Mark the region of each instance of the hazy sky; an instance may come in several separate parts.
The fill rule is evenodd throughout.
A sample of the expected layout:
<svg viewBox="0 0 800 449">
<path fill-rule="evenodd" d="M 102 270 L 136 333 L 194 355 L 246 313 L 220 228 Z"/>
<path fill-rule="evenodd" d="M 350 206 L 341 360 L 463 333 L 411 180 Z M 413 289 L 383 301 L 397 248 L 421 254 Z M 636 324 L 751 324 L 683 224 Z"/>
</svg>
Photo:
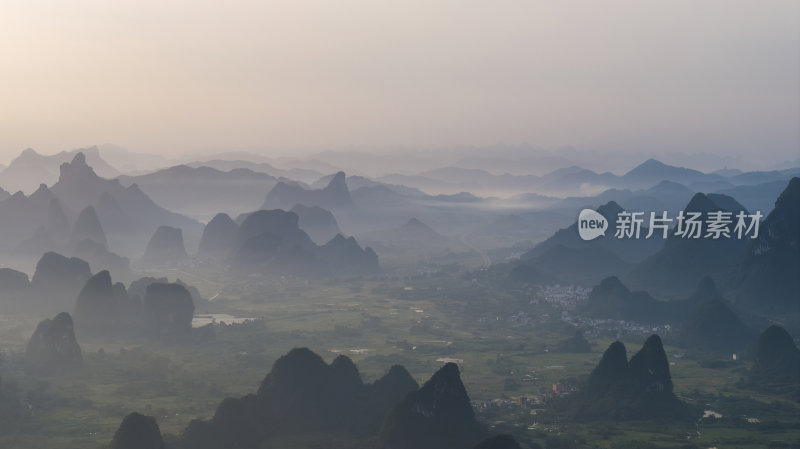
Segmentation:
<svg viewBox="0 0 800 449">
<path fill-rule="evenodd" d="M 27 146 L 45 153 L 108 142 L 137 150 L 175 154 L 231 148 L 250 148 L 318 150 L 347 147 L 423 147 L 528 143 L 547 148 L 567 146 L 601 150 L 703 152 L 738 154 L 757 150 L 760 156 L 783 160 L 800 152 L 800 1 L 781 1 L 612 1 L 358 0 L 212 2 L 196 0 L 72 1 L 2 0 L 0 8 L 0 154 L 4 161 Z"/>
</svg>

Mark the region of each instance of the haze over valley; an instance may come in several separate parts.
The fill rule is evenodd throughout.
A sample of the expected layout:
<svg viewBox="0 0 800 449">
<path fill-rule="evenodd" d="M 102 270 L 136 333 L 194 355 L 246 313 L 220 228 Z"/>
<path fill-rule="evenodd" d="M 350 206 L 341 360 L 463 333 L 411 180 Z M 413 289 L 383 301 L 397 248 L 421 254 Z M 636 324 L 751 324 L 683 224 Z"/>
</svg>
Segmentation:
<svg viewBox="0 0 800 449">
<path fill-rule="evenodd" d="M 366 1 L 170 2 L 10 0 L 0 5 L 0 357 L 0 449 L 753 449 L 800 448 L 800 4 L 796 1 L 709 0 L 700 2 Z"/>
</svg>

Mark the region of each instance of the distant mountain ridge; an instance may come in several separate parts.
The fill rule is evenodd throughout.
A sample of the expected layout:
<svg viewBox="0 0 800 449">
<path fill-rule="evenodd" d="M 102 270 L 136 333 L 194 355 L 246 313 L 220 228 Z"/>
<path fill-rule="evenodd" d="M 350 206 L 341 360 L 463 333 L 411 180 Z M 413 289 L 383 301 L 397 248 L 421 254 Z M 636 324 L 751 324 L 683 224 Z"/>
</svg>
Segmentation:
<svg viewBox="0 0 800 449">
<path fill-rule="evenodd" d="M 257 172 L 247 168 L 232 168 L 226 171 L 206 166 L 177 165 L 146 174 L 134 176 L 121 176 L 117 179 L 125 186 L 136 185 L 150 196 L 157 199 L 159 204 L 170 210 L 206 220 L 211 216 L 209 211 L 233 214 L 246 210 L 253 210 L 263 202 L 265 194 L 279 182 L 292 182 L 284 178 L 280 179 L 265 173 Z"/>
<path fill-rule="evenodd" d="M 265 273 L 310 277 L 337 275 L 354 275 L 375 274 L 380 272 L 377 254 L 370 247 L 362 248 L 353 237 L 346 238 L 339 233 L 323 245 L 317 245 L 300 226 L 298 213 L 275 209 L 242 214 L 237 220 L 241 223 L 235 222 L 225 215 L 219 215 L 206 226 L 201 246 L 207 255 L 213 253 L 229 262 L 234 271 L 242 274 Z"/>
<path fill-rule="evenodd" d="M 297 204 L 305 206 L 316 206 L 331 210 L 351 207 L 353 203 L 345 178 L 345 172 L 338 172 L 324 188 L 310 190 L 298 185 L 280 182 L 268 193 L 261 209 L 280 209 L 289 210 Z"/>
<path fill-rule="evenodd" d="M 112 178 L 117 176 L 121 173 L 105 161 L 101 156 L 97 146 L 66 151 L 51 155 L 43 155 L 30 148 L 26 149 L 5 168 L 0 173 L 0 185 L 11 191 L 33 192 L 40 183 L 51 185 L 57 181 L 59 174 L 59 168 L 62 163 L 69 162 L 79 153 L 83 154 L 99 175 L 106 178 Z"/>
<path fill-rule="evenodd" d="M 403 185 L 418 188 L 429 193 L 456 193 L 460 191 L 469 191 L 482 193 L 517 192 L 533 191 L 572 196 L 589 187 L 596 191 L 612 188 L 621 189 L 646 189 L 654 186 L 663 181 L 669 181 L 686 185 L 690 188 L 708 190 L 711 185 L 720 188 L 728 188 L 741 185 L 752 185 L 779 180 L 787 180 L 792 176 L 800 175 L 800 167 L 769 171 L 738 172 L 727 176 L 717 173 L 705 173 L 688 168 L 669 165 L 655 159 L 648 159 L 622 175 L 615 175 L 609 172 L 599 173 L 577 166 L 572 166 L 560 168 L 543 175 L 527 175 L 494 174 L 482 169 L 452 166 L 439 168 L 411 175 L 393 174 L 385 175 L 376 179 L 377 181 Z"/>
</svg>

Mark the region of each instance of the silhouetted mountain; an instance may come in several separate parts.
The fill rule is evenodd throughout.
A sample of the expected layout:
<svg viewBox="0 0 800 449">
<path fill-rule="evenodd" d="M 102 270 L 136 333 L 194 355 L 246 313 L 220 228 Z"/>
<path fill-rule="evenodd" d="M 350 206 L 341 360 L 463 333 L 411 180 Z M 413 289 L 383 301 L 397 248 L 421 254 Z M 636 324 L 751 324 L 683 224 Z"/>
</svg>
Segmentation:
<svg viewBox="0 0 800 449">
<path fill-rule="evenodd" d="M 186 233 L 199 237 L 202 228 L 199 223 L 186 217 L 169 211 L 157 205 L 135 184 L 123 188 L 118 180 L 111 180 L 100 178 L 88 164 L 82 153 L 78 153 L 71 162 L 61 164 L 59 181 L 52 187 L 53 193 L 60 199 L 69 217 L 69 210 L 78 211 L 93 205 L 111 247 L 125 254 L 138 253 L 158 226 L 164 225 L 182 228 Z"/>
<path fill-rule="evenodd" d="M 182 230 L 179 228 L 175 228 L 167 226 L 160 226 L 154 233 L 147 246 L 142 260 L 146 263 L 151 264 L 174 264 L 186 260 L 188 257 L 184 245 Z"/>
<path fill-rule="evenodd" d="M 273 209 L 277 208 L 288 210 L 296 204 L 301 204 L 307 206 L 318 206 L 330 210 L 335 210 L 341 208 L 346 208 L 352 206 L 352 199 L 345 180 L 345 176 L 344 172 L 339 172 L 332 178 L 330 182 L 325 188 L 316 190 L 308 190 L 298 185 L 280 182 L 269 192 L 261 209 Z"/>
<path fill-rule="evenodd" d="M 767 328 L 758 338 L 756 345 L 755 359 L 751 375 L 751 379 L 758 384 L 762 385 L 779 384 L 791 384 L 796 387 L 800 386 L 800 352 L 788 332 L 781 327 L 773 325 Z"/>
<path fill-rule="evenodd" d="M 83 362 L 81 350 L 75 337 L 73 321 L 70 315 L 65 312 L 61 312 L 52 319 L 46 319 L 40 322 L 28 343 L 26 350 L 26 356 L 35 364 L 43 368 L 54 371 L 59 371 L 79 366 Z"/>
<path fill-rule="evenodd" d="M 124 417 L 109 446 L 109 449 L 165 449 L 166 447 L 158 425 L 154 417 L 142 415 L 136 412 L 133 412 Z"/>
<path fill-rule="evenodd" d="M 252 213 L 242 222 L 237 232 L 235 250 L 233 254 L 233 266 L 237 271 L 245 273 L 272 272 L 283 274 L 312 275 L 320 275 L 326 272 L 325 263 L 314 255 L 316 246 L 307 234 L 299 228 L 297 214 L 277 209 L 268 211 L 264 210 Z"/>
<path fill-rule="evenodd" d="M 328 432 L 337 429 L 351 432 L 357 429 L 360 410 L 364 386 L 357 369 L 349 358 L 342 356 L 337 357 L 329 366 L 318 355 L 305 348 L 293 350 L 276 361 L 271 371 L 262 382 L 258 390 L 259 399 L 274 411 L 267 421 L 271 433 L 298 434 L 305 432 Z"/>
<path fill-rule="evenodd" d="M 669 363 L 660 338 L 655 334 L 647 339 L 642 348 L 628 362 L 624 344 L 618 341 L 611 344 L 604 353 L 599 363 L 591 373 L 587 381 L 576 394 L 566 399 L 570 415 L 580 420 L 635 420 L 658 419 L 688 420 L 692 418 L 693 411 L 673 394 L 673 386 L 669 369 Z"/>
<path fill-rule="evenodd" d="M 591 345 L 586 339 L 581 331 L 578 330 L 573 336 L 560 342 L 556 350 L 559 352 L 568 353 L 587 353 L 592 351 Z"/>
<path fill-rule="evenodd" d="M 190 331 L 195 308 L 192 296 L 185 286 L 175 283 L 157 283 L 150 284 L 146 288 L 143 303 L 146 324 L 158 335 L 175 335 L 184 334 Z"/>
<path fill-rule="evenodd" d="M 147 174 L 135 176 L 119 176 L 119 182 L 125 186 L 135 184 L 149 196 L 156 199 L 160 205 L 170 210 L 199 219 L 206 219 L 217 211 L 225 211 L 231 213 L 242 210 L 252 210 L 264 201 L 264 193 L 270 191 L 279 181 L 276 177 L 244 168 L 229 169 L 225 171 L 205 166 L 192 167 L 185 165 L 178 165 Z"/>
<path fill-rule="evenodd" d="M 650 323 L 675 323 L 681 320 L 687 306 L 686 301 L 677 300 L 668 302 L 656 300 L 644 291 L 630 291 L 615 275 L 605 279 L 598 285 L 594 287 L 583 310 L 592 317 L 621 320 L 629 320 Z"/>
<path fill-rule="evenodd" d="M 74 300 L 87 281 L 91 276 L 90 268 L 88 263 L 78 258 L 68 258 L 52 251 L 43 255 L 37 264 L 31 283 L 32 294 L 48 310 L 60 310 L 71 309 L 74 305 Z"/>
<path fill-rule="evenodd" d="M 299 218 L 297 214 L 278 209 L 273 210 L 260 210 L 247 215 L 240 225 L 236 237 L 236 245 L 237 249 L 244 247 L 248 241 L 264 234 L 269 234 L 274 236 L 280 240 L 281 245 L 285 247 L 296 246 L 306 249 L 310 249 L 316 246 L 306 233 L 299 228 Z"/>
<path fill-rule="evenodd" d="M 304 231 L 318 244 L 323 244 L 342 232 L 341 231 L 334 216 L 330 211 L 317 206 L 308 207 L 301 204 L 296 204 L 290 211 L 298 215 L 299 219 L 299 227 Z"/>
<path fill-rule="evenodd" d="M 179 279 L 172 283 L 166 278 L 143 277 L 131 282 L 127 291 L 122 283 L 117 282 L 113 286 L 114 295 L 119 305 L 121 326 L 118 333 L 130 333 L 161 337 L 167 336 L 171 338 L 191 336 L 190 332 L 195 303 L 202 301 L 199 292 L 195 287 L 185 284 Z"/>
<path fill-rule="evenodd" d="M 80 242 L 86 240 L 98 243 L 105 247 L 107 244 L 106 236 L 101 225 L 94 207 L 88 206 L 82 210 L 77 219 L 71 233 L 70 240 L 73 246 L 77 245 Z"/>
<path fill-rule="evenodd" d="M 81 333 L 92 334 L 107 334 L 119 330 L 120 310 L 120 300 L 116 296 L 109 271 L 103 270 L 89 279 L 77 297 L 74 312 L 76 325 Z"/>
<path fill-rule="evenodd" d="M 405 368 L 401 365 L 393 365 L 385 375 L 377 380 L 373 383 L 366 386 L 368 391 L 368 399 L 366 404 L 362 426 L 366 429 L 373 433 L 377 433 L 380 429 L 387 413 L 403 398 L 409 393 L 418 389 L 419 385 Z"/>
<path fill-rule="evenodd" d="M 374 435 L 379 431 L 381 419 L 393 405 L 419 387 L 404 368 L 396 366 L 373 384 L 363 384 L 357 368 L 349 358 L 340 356 L 328 365 L 318 355 L 303 347 L 291 351 L 277 360 L 262 382 L 257 394 L 250 394 L 238 399 L 226 398 L 218 407 L 212 419 L 208 421 L 193 420 L 183 433 L 179 447 L 195 449 L 223 449 L 235 447 L 262 447 L 269 438 L 278 436 L 345 435 L 356 437 Z"/>
<path fill-rule="evenodd" d="M 335 274 L 369 274 L 378 271 L 377 256 L 370 248 L 362 249 L 353 238 L 336 237 L 326 244 L 318 247 L 304 231 L 299 228 L 299 219 L 297 214 L 278 209 L 269 211 L 263 210 L 246 215 L 237 232 L 232 266 L 238 271 L 244 273 L 262 272 L 306 276 L 315 276 Z"/>
<path fill-rule="evenodd" d="M 331 273 L 338 275 L 348 275 L 371 274 L 379 272 L 378 257 L 376 253 L 369 247 L 362 249 L 353 237 L 346 238 L 340 234 L 338 234 L 326 244 L 318 248 L 317 253 L 326 263 Z"/>
<path fill-rule="evenodd" d="M 706 275 L 721 277 L 727 274 L 739 259 L 747 242 L 743 239 L 737 239 L 733 231 L 736 219 L 726 227 L 732 238 L 706 238 L 707 228 L 703 224 L 701 235 L 697 238 L 682 237 L 675 234 L 675 227 L 671 230 L 662 249 L 634 267 L 625 278 L 628 283 L 637 288 L 644 288 L 684 297 L 690 294 L 692 286 L 696 285 Z M 704 194 L 698 192 L 684 209 L 688 213 L 693 212 L 701 214 L 699 219 L 704 224 L 710 212 L 722 211 L 731 212 L 733 217 L 746 209 L 733 199 L 724 195 L 714 196 L 715 200 Z"/>
<path fill-rule="evenodd" d="M 484 431 L 475 419 L 469 398 L 461 380 L 458 368 L 454 363 L 448 363 L 438 371 L 418 390 L 410 393 L 387 415 L 380 433 L 380 440 L 383 447 L 392 449 L 467 448 L 475 444 Z"/>
<path fill-rule="evenodd" d="M 761 225 L 758 237 L 749 242 L 740 265 L 736 273 L 734 282 L 738 288 L 735 298 L 735 304 L 744 308 L 772 313 L 800 313 L 800 271 L 800 178 L 794 177 L 775 202 L 775 207 Z"/>
<path fill-rule="evenodd" d="M 130 282 L 128 289 L 128 293 L 131 297 L 135 296 L 139 296 L 140 298 L 144 298 L 148 286 L 154 283 L 170 283 L 167 277 L 156 278 L 154 277 L 143 277 Z M 174 283 L 180 285 L 188 290 L 194 302 L 202 301 L 199 291 L 196 287 L 189 285 L 177 278 Z"/>
<path fill-rule="evenodd" d="M 198 253 L 202 255 L 225 255 L 233 249 L 238 228 L 237 223 L 232 220 L 231 217 L 224 213 L 219 213 L 207 224 L 203 231 L 202 237 L 199 246 Z"/>
<path fill-rule="evenodd" d="M 266 437 L 264 426 L 260 420 L 260 412 L 256 398 L 253 394 L 240 398 L 226 398 L 218 406 L 211 420 L 207 421 L 196 419 L 191 421 L 183 433 L 179 447 L 187 449 L 204 449 L 245 448 L 255 448 Z"/>
<path fill-rule="evenodd" d="M 698 285 L 696 291 L 689 300 L 694 306 L 681 324 L 676 337 L 681 344 L 689 348 L 728 353 L 739 351 L 751 342 L 755 333 L 745 325 L 726 300 L 721 295 L 710 277 L 705 277 Z"/>
</svg>

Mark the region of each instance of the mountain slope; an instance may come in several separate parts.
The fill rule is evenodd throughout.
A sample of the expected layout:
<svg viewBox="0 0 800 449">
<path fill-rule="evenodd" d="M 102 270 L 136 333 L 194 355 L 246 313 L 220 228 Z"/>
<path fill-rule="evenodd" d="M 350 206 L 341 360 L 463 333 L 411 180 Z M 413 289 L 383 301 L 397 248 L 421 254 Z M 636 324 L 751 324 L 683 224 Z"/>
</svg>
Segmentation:
<svg viewBox="0 0 800 449">
<path fill-rule="evenodd" d="M 58 182 L 50 189 L 60 199 L 66 210 L 79 211 L 88 206 L 94 206 L 109 242 L 109 246 L 124 254 L 140 254 L 147 241 L 159 226 L 165 225 L 182 228 L 186 236 L 194 241 L 198 238 L 203 228 L 199 223 L 185 216 L 171 212 L 158 205 L 135 184 L 123 188 L 119 181 L 100 178 L 87 163 L 83 153 L 77 153 L 71 162 L 60 165 L 60 176 Z"/>
<path fill-rule="evenodd" d="M 796 315 L 800 314 L 800 241 L 800 178 L 792 178 L 775 203 L 775 207 L 762 224 L 758 238 L 749 242 L 742 260 L 735 275 L 735 283 L 738 289 L 734 298 L 737 305 L 748 309 L 781 314 L 790 313 Z"/>
<path fill-rule="evenodd" d="M 706 238 L 706 228 L 704 224 L 700 238 L 685 238 L 675 235 L 676 228 L 673 227 L 662 249 L 634 267 L 625 279 L 633 288 L 645 288 L 674 296 L 684 297 L 689 295 L 693 287 L 707 274 L 723 279 L 741 256 L 747 242 L 743 239 L 737 239 L 733 234 L 734 223 L 726 226 L 732 237 L 718 239 Z M 698 192 L 684 209 L 686 213 L 701 213 L 700 220 L 704 222 L 709 212 L 722 211 L 731 212 L 732 217 L 746 209 L 733 199 L 723 195 L 710 197 Z"/>
</svg>

